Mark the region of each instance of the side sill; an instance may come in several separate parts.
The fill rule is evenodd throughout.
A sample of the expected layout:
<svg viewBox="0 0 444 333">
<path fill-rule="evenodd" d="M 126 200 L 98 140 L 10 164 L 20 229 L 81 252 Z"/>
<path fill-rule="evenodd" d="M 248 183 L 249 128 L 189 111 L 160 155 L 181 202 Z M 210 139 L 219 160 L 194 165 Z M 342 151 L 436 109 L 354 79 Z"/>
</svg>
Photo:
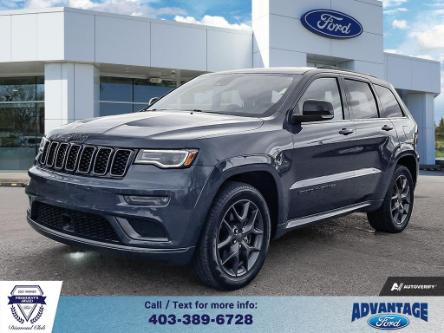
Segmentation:
<svg viewBox="0 0 444 333">
<path fill-rule="evenodd" d="M 285 228 L 287 230 L 299 227 L 315 222 L 343 215 L 346 215 L 352 212 L 368 207 L 372 205 L 372 201 L 367 201 L 361 203 L 355 204 L 341 208 L 304 217 L 299 218 L 295 219 L 289 220 Z"/>
</svg>

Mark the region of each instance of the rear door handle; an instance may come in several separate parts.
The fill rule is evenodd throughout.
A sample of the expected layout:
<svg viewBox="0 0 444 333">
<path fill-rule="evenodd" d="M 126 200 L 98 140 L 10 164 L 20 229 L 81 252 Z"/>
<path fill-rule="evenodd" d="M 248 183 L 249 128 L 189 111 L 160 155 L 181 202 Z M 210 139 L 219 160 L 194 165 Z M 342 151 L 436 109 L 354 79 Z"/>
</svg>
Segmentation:
<svg viewBox="0 0 444 333">
<path fill-rule="evenodd" d="M 382 130 L 386 131 L 390 131 L 393 130 L 393 126 L 386 124 L 382 127 Z"/>
<path fill-rule="evenodd" d="M 340 130 L 339 133 L 340 134 L 344 135 L 348 135 L 354 133 L 354 130 L 349 128 L 344 128 Z"/>
</svg>

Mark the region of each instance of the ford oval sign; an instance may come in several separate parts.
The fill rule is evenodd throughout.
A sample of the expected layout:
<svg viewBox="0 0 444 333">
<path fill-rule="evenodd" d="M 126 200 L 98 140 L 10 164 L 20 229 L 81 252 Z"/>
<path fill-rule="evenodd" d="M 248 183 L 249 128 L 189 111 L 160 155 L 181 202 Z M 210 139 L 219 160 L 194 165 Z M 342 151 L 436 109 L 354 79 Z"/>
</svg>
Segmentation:
<svg viewBox="0 0 444 333">
<path fill-rule="evenodd" d="M 378 314 L 373 316 L 368 319 L 368 325 L 374 328 L 382 330 L 396 330 L 404 328 L 410 324 L 409 319 L 402 315 L 396 314 Z"/>
<path fill-rule="evenodd" d="M 345 39 L 357 37 L 362 34 L 363 28 L 359 21 L 352 17 L 344 13 L 337 11 L 325 9 L 310 10 L 302 16 L 301 21 L 305 28 L 312 32 L 325 37 L 339 39 Z"/>
</svg>

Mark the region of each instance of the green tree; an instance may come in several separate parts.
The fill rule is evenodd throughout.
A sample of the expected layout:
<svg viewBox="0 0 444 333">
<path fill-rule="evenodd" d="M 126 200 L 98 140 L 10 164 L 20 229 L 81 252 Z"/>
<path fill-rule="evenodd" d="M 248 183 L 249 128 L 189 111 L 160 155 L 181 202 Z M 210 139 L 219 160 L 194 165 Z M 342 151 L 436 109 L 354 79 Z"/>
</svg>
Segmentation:
<svg viewBox="0 0 444 333">
<path fill-rule="evenodd" d="M 441 118 L 435 132 L 436 134 L 436 156 L 440 158 L 443 158 L 444 156 L 444 118 Z"/>
<path fill-rule="evenodd" d="M 437 127 L 436 128 L 436 136 L 440 138 L 443 138 L 444 140 L 444 118 L 441 118 Z"/>
</svg>

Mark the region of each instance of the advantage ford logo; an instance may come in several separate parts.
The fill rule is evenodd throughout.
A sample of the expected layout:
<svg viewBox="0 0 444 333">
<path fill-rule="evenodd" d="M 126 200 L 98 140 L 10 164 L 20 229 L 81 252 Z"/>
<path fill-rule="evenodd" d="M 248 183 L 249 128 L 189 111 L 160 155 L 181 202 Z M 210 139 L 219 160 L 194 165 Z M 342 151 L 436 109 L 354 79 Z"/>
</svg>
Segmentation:
<svg viewBox="0 0 444 333">
<path fill-rule="evenodd" d="M 301 21 L 305 28 L 312 32 L 325 37 L 339 39 L 345 39 L 357 37 L 362 34 L 363 28 L 359 21 L 352 17 L 344 13 L 337 11 L 325 9 L 319 9 L 306 12 L 301 18 Z"/>
<path fill-rule="evenodd" d="M 396 330 L 404 328 L 408 326 L 410 322 L 408 318 L 402 315 L 394 314 L 378 314 L 374 315 L 368 319 L 368 325 L 374 328 L 382 330 Z"/>
</svg>

